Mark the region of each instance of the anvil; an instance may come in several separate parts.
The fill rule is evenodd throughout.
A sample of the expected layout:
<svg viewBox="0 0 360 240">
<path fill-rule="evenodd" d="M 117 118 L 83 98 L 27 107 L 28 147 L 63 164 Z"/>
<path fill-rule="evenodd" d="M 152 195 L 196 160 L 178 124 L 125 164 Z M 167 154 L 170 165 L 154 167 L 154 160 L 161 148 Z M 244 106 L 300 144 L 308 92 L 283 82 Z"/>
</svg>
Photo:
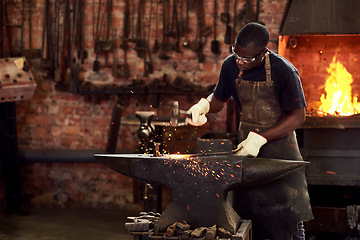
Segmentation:
<svg viewBox="0 0 360 240">
<path fill-rule="evenodd" d="M 228 191 L 236 187 L 254 187 L 280 178 L 290 172 L 296 170 L 305 166 L 309 162 L 273 159 L 240 157 L 232 155 L 164 155 L 156 156 L 149 154 L 95 154 L 94 157 L 112 169 L 129 177 L 149 182 L 153 182 L 166 186 L 171 190 L 172 200 L 162 214 L 159 220 L 159 227 L 160 231 L 164 231 L 170 225 L 176 222 L 184 220 L 189 223 L 192 229 L 199 227 L 209 227 L 215 225 L 222 227 L 234 234 L 239 226 L 240 222 L 240 216 L 235 212 L 227 198 Z"/>
</svg>

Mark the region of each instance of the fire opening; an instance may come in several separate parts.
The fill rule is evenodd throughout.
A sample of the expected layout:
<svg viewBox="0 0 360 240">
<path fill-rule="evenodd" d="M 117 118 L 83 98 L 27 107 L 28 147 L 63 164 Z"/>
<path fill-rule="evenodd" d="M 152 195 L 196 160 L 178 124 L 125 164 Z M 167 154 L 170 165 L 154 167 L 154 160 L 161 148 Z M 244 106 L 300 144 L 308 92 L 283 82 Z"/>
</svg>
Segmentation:
<svg viewBox="0 0 360 240">
<path fill-rule="evenodd" d="M 300 76 L 307 104 L 306 112 L 308 117 L 343 116 L 359 115 L 360 110 L 360 103 L 358 98 L 360 93 L 360 69 L 358 68 L 360 57 L 359 48 L 360 50 L 360 34 L 350 34 L 346 35 L 292 35 L 294 36 L 285 35 L 279 37 L 278 53 L 287 59 L 298 69 Z M 296 44 L 293 43 L 296 39 Z"/>
<path fill-rule="evenodd" d="M 332 60 L 329 67 L 326 69 L 329 74 L 326 80 L 325 85 L 325 89 L 326 94 L 322 94 L 320 98 L 321 104 L 318 110 L 326 115 L 334 115 L 347 116 L 357 114 L 360 106 L 357 95 L 352 98 L 352 89 L 351 85 L 353 82 L 353 77 L 339 60 L 337 60 L 335 55 Z"/>
</svg>

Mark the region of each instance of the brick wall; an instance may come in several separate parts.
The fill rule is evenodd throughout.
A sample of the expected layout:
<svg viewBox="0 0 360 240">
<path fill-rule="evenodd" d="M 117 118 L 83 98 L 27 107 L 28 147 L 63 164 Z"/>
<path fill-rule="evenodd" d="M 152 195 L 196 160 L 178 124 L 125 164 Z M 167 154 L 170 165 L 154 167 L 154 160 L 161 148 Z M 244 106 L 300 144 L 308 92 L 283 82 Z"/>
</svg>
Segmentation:
<svg viewBox="0 0 360 240">
<path fill-rule="evenodd" d="M 18 142 L 21 151 L 40 149 L 105 149 L 112 107 L 116 99 L 116 95 L 106 94 L 92 94 L 80 95 L 61 90 L 58 83 L 52 78 L 40 59 L 29 59 L 38 86 L 33 97 L 30 101 L 17 102 Z M 22 167 L 23 192 L 30 206 L 39 207 L 61 207 L 68 208 L 75 207 L 116 208 L 139 207 L 131 204 L 131 187 L 130 180 L 108 169 L 99 163 L 25 163 Z M 132 48 L 128 50 L 127 56 L 130 72 L 130 78 L 112 77 L 111 68 L 101 68 L 99 77 L 92 81 L 99 84 L 130 85 L 136 80 L 147 83 L 163 78 L 164 74 L 173 82 L 178 76 L 192 83 L 207 86 L 216 83 L 223 58 L 229 54 L 229 45 L 224 44 L 225 24 L 221 23 L 218 16 L 217 31 L 217 38 L 220 42 L 221 52 L 218 56 L 211 52 L 212 33 L 207 39 L 203 51 L 206 59 L 199 63 L 197 53 L 180 45 L 181 52 L 170 51 L 170 60 L 162 60 L 158 54 L 152 53 L 153 73 L 145 77 L 143 61 Z M 151 110 L 160 115 L 169 115 L 169 107 L 174 100 L 178 100 L 182 109 L 187 109 L 199 99 L 201 95 L 189 96 L 191 92 L 183 94 L 164 94 L 159 97 L 159 106 L 153 107 L 154 96 L 150 92 L 147 96 L 126 95 L 123 111 L 123 117 L 133 115 L 138 110 Z M 85 0 L 84 35 L 84 46 L 88 53 L 88 57 L 80 67 L 80 81 L 91 81 L 95 76 L 92 70 L 95 59 L 93 34 L 94 26 L 93 1 Z M 260 0 L 259 21 L 265 23 L 271 33 L 270 49 L 277 51 L 277 38 L 286 0 Z M 42 36 L 44 0 L 32 0 L 32 16 L 31 49 L 41 49 Z M 123 152 L 133 152 L 139 144 L 136 134 L 139 125 L 122 125 L 117 150 Z M 116 37 L 115 46 L 120 46 L 121 42 L 124 1 L 113 1 L 113 17 L 114 33 Z M 204 129 L 215 132 L 225 132 L 225 110 L 217 116 L 217 122 L 208 124 Z M 205 25 L 212 27 L 213 1 L 205 1 Z M 189 12 L 191 32 L 187 35 L 192 41 L 196 40 L 196 27 L 197 21 L 195 11 Z M 23 41 L 25 49 L 29 49 L 28 18 L 25 18 Z M 20 33 L 15 33 L 12 48 L 21 48 Z M 157 28 L 153 23 L 150 33 L 150 47 L 154 44 Z M 116 56 L 121 66 L 125 52 L 120 48 L 116 48 Z M 15 1 L 19 6 L 10 8 L 11 14 L 21 16 L 21 4 Z M 145 23 L 149 22 L 149 7 L 150 1 L 146 1 Z M 68 67 L 65 76 L 61 83 L 66 86 L 70 80 Z M 218 15 L 224 11 L 224 1 L 218 1 Z M 238 2 L 237 9 L 240 13 L 245 9 L 244 2 Z M 233 1 L 230 1 L 231 26 L 233 22 Z M 99 53 L 98 58 L 101 64 L 105 64 L 105 56 Z M 112 64 L 113 52 L 108 53 L 109 64 Z M 252 0 L 250 7 L 254 13 L 256 1 Z M 26 0 L 25 16 L 29 14 L 29 5 Z M 236 30 L 240 29 L 244 22 L 238 21 Z M 158 23 L 158 33 L 162 32 L 162 24 Z M 14 18 L 13 23 L 21 23 L 20 18 Z M 53 10 L 55 1 L 50 1 Z M 136 0 L 132 6 L 138 6 Z M 180 37 L 181 43 L 185 37 Z M 98 7 L 98 0 L 94 3 Z M 51 17 L 55 16 L 53 11 Z"/>
</svg>

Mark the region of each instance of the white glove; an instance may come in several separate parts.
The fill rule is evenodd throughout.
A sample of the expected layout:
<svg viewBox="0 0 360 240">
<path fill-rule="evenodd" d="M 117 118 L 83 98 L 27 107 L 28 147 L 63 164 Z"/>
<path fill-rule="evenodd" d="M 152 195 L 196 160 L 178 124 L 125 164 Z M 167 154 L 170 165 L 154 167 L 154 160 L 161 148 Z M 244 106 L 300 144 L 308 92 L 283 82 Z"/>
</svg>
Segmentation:
<svg viewBox="0 0 360 240">
<path fill-rule="evenodd" d="M 252 131 L 250 131 L 246 139 L 241 142 L 238 146 L 237 149 L 241 149 L 234 155 L 239 156 L 247 156 L 256 157 L 258 154 L 261 147 L 266 143 L 267 143 L 267 139 L 265 138 L 261 135 Z"/>
<path fill-rule="evenodd" d="M 202 98 L 199 102 L 191 107 L 187 112 L 187 114 L 191 114 L 192 118 L 193 119 L 186 118 L 186 121 L 191 125 L 196 126 L 200 126 L 204 125 L 207 121 L 207 119 L 205 115 L 206 114 L 209 112 L 210 108 L 210 104 L 208 100 L 204 98 Z"/>
</svg>

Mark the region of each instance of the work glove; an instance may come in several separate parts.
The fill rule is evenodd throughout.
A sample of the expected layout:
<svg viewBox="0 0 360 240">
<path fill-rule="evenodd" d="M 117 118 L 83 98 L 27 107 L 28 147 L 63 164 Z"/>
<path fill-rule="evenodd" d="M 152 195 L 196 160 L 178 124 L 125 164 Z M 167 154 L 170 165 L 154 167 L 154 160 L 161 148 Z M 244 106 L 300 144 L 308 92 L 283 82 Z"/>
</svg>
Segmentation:
<svg viewBox="0 0 360 240">
<path fill-rule="evenodd" d="M 191 113 L 191 120 L 190 118 L 186 118 L 186 121 L 191 125 L 196 126 L 200 126 L 204 125 L 207 121 L 207 117 L 204 115 L 207 114 L 209 112 L 210 108 L 210 104 L 208 100 L 204 98 L 202 98 L 199 102 L 191 107 L 186 113 L 190 115 Z"/>
<path fill-rule="evenodd" d="M 267 143 L 267 139 L 261 135 L 252 131 L 250 131 L 246 139 L 244 140 L 238 145 L 237 149 L 239 149 L 240 150 L 234 154 L 237 156 L 245 156 L 256 157 L 258 154 L 260 149 L 263 145 Z"/>
</svg>

